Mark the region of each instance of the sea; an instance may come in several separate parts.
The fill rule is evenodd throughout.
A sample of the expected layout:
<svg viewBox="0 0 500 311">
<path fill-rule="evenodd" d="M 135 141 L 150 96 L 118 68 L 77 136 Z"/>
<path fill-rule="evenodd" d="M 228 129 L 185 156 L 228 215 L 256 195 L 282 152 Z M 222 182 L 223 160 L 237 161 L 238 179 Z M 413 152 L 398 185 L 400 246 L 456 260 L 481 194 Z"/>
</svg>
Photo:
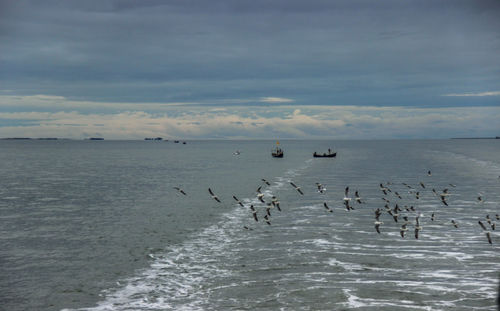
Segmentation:
<svg viewBox="0 0 500 311">
<path fill-rule="evenodd" d="M 176 143 L 172 141 L 0 140 L 0 310 L 70 310 L 85 311 L 130 310 L 497 310 L 500 270 L 500 139 L 451 139 L 442 140 L 279 140 L 285 156 L 281 159 L 270 157 L 276 141 L 199 140 Z M 325 153 L 329 148 L 338 153 L 335 158 L 312 158 L 312 152 Z M 375 229 L 375 212 L 381 210 L 379 232 Z M 217 202 L 208 192 L 209 187 L 221 202 Z M 281 208 L 272 205 L 273 195 Z M 414 227 L 421 227 L 417 240 Z M 256 222 L 250 206 L 256 210 Z"/>
</svg>

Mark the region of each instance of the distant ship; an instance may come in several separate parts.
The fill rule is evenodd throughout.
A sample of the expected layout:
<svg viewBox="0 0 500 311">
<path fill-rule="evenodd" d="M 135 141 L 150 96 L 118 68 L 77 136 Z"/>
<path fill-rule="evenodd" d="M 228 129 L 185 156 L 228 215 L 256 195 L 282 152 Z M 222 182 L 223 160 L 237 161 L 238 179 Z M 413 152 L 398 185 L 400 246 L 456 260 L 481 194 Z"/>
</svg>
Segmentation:
<svg viewBox="0 0 500 311">
<path fill-rule="evenodd" d="M 319 154 L 316 152 L 313 153 L 313 157 L 318 158 L 331 158 L 336 157 L 336 152 L 332 152 L 331 149 L 328 149 L 328 153 Z"/>
<path fill-rule="evenodd" d="M 283 158 L 284 154 L 283 151 L 279 145 L 279 144 L 278 140 L 276 143 L 276 147 L 272 152 L 272 156 L 276 158 Z"/>
<path fill-rule="evenodd" d="M 96 137 L 90 137 L 89 140 L 104 140 L 104 138 Z"/>
</svg>

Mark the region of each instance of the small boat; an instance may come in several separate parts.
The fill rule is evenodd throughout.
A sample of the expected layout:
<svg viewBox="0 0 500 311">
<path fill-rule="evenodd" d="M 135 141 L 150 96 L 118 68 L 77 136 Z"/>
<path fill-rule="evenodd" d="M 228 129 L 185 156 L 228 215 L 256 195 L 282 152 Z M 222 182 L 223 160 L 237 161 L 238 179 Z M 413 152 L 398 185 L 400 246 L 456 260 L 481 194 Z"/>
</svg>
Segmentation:
<svg viewBox="0 0 500 311">
<path fill-rule="evenodd" d="M 331 158 L 336 157 L 336 152 L 334 152 L 332 153 L 331 149 L 328 149 L 328 153 L 319 154 L 316 152 L 313 153 L 313 157 L 322 158 Z"/>
<path fill-rule="evenodd" d="M 272 151 L 272 156 L 276 158 L 283 158 L 284 154 L 282 149 L 280 148 L 279 143 L 278 141 L 276 144 L 277 145 L 275 149 L 273 150 Z"/>
</svg>

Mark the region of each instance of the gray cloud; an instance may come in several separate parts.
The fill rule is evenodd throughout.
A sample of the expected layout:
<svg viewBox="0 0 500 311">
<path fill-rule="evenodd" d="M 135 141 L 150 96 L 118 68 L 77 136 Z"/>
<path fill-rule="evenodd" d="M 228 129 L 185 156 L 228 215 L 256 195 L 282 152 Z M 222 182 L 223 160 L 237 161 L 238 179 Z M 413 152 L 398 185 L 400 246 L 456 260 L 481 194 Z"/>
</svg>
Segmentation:
<svg viewBox="0 0 500 311">
<path fill-rule="evenodd" d="M 184 103 L 225 107 L 272 105 L 277 103 L 262 98 L 280 98 L 292 100 L 291 104 L 303 107 L 307 105 L 441 107 L 500 106 L 497 96 L 441 96 L 445 94 L 476 94 L 494 92 L 499 89 L 500 73 L 500 34 L 500 3 L 496 1 L 306 1 L 291 0 L 223 1 L 110 1 L 0 1 L 0 87 L 3 94 L 22 96 L 42 94 L 65 97 L 58 102 L 59 108 L 45 110 L 54 112 L 67 109 L 69 102 L 78 102 L 78 111 L 85 113 L 132 111 L 162 112 L 165 104 L 177 103 L 178 114 L 182 113 Z M 9 105 L 8 112 L 16 112 L 16 105 Z M 86 102 L 88 109 L 84 111 L 81 104 Z M 101 108 L 95 103 L 105 103 Z"/>
</svg>

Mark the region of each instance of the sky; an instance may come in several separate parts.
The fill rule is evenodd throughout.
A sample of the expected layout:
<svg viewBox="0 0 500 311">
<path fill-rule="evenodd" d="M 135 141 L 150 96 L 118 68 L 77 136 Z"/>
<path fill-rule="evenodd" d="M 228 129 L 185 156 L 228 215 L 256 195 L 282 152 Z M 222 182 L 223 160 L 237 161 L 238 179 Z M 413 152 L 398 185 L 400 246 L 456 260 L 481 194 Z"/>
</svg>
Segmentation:
<svg viewBox="0 0 500 311">
<path fill-rule="evenodd" d="M 18 1 L 0 0 L 0 137 L 59 137 L 78 139 L 97 137 L 108 139 L 142 139 L 146 137 L 197 139 L 413 139 L 500 136 L 500 1 L 463 0 L 345 0 L 171 0 L 96 0 L 78 1 L 74 0 Z"/>
</svg>

